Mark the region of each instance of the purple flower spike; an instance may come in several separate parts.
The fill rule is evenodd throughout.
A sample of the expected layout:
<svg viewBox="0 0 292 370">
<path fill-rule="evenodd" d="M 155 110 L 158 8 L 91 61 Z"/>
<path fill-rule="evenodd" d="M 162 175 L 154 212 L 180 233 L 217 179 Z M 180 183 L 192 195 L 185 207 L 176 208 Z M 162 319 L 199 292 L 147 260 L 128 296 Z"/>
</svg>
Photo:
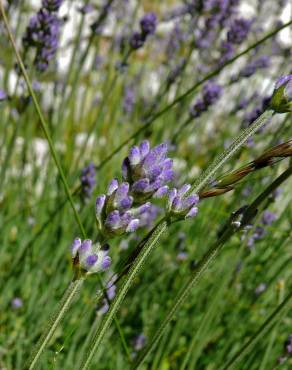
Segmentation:
<svg viewBox="0 0 292 370">
<path fill-rule="evenodd" d="M 34 64 L 39 72 L 44 72 L 48 68 L 50 61 L 55 57 L 59 42 L 59 36 L 61 21 L 56 14 L 62 2 L 61 0 L 43 0 L 41 9 L 30 20 L 24 36 L 23 41 L 25 48 L 35 48 L 35 53 Z"/>
<path fill-rule="evenodd" d="M 243 18 L 239 18 L 234 20 L 227 34 L 227 40 L 233 44 L 241 44 L 246 38 L 250 30 L 252 22 L 249 20 Z"/>
<path fill-rule="evenodd" d="M 196 194 L 192 194 L 187 196 L 186 193 L 190 190 L 191 186 L 189 184 L 185 184 L 178 190 L 175 188 L 170 191 L 168 195 L 168 203 L 167 210 L 170 216 L 173 216 L 177 218 L 188 218 L 193 217 L 197 214 L 198 210 L 196 206 L 199 201 L 199 196 Z"/>
<path fill-rule="evenodd" d="M 81 184 L 81 196 L 84 201 L 88 201 L 90 198 L 94 189 L 96 183 L 95 179 L 96 175 L 95 166 L 92 161 L 91 163 L 90 161 L 89 165 L 83 168 L 81 174 L 80 178 Z"/>
<path fill-rule="evenodd" d="M 100 271 L 103 271 L 109 267 L 111 259 L 108 255 L 108 249 L 101 248 L 100 243 L 94 244 L 88 239 L 81 242 L 80 238 L 76 238 L 73 242 L 71 249 L 72 258 L 78 257 L 78 261 L 80 268 L 84 271 L 88 273 L 96 273 Z"/>
<path fill-rule="evenodd" d="M 134 146 L 130 151 L 128 156 L 123 163 L 123 176 L 124 180 L 128 181 L 131 187 L 131 192 L 135 202 L 141 202 L 150 198 L 162 187 L 161 193 L 166 191 L 164 187 L 173 177 L 173 165 L 172 160 L 166 157 L 168 149 L 167 144 L 163 143 L 151 149 L 150 148 L 148 141 L 143 141 L 138 148 L 138 146 Z M 156 193 L 159 197 L 160 192 Z"/>
<path fill-rule="evenodd" d="M 142 34 L 147 35 L 154 34 L 157 26 L 157 18 L 155 14 L 155 13 L 150 12 L 145 14 L 140 21 L 140 25 L 142 33 Z"/>
<path fill-rule="evenodd" d="M 269 226 L 273 224 L 272 223 L 276 220 L 276 214 L 267 210 L 263 213 L 262 218 L 262 224 L 265 225 Z"/>
<path fill-rule="evenodd" d="M 222 87 L 210 81 L 209 81 L 204 85 L 202 93 L 202 98 L 199 98 L 195 103 L 190 109 L 190 113 L 191 117 L 196 118 L 200 116 L 203 112 L 205 112 L 213 105 L 218 101 L 222 94 Z"/>
</svg>

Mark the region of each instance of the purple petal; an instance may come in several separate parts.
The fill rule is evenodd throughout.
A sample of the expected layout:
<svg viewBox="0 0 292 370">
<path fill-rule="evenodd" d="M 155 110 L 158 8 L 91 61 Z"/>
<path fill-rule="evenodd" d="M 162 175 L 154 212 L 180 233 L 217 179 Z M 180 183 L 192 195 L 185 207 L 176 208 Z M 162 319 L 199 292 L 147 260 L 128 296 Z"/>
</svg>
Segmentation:
<svg viewBox="0 0 292 370">
<path fill-rule="evenodd" d="M 149 141 L 146 140 L 144 141 L 139 145 L 140 153 L 143 159 L 149 152 L 150 148 L 150 146 Z"/>
<path fill-rule="evenodd" d="M 95 254 L 91 255 L 89 255 L 86 259 L 85 263 L 88 267 L 89 268 L 94 265 L 97 261 L 98 260 L 98 256 Z"/>
<path fill-rule="evenodd" d="M 105 203 L 106 197 L 105 195 L 101 195 L 96 198 L 96 215 L 98 218 L 101 214 Z"/>
<path fill-rule="evenodd" d="M 174 211 L 178 211 L 182 210 L 183 206 L 182 199 L 178 196 L 177 196 L 173 199 L 172 204 L 172 208 Z"/>
<path fill-rule="evenodd" d="M 133 219 L 128 225 L 126 229 L 126 232 L 134 232 L 139 226 L 139 219 Z"/>
<path fill-rule="evenodd" d="M 101 264 L 102 270 L 105 270 L 109 268 L 111 264 L 111 258 L 109 256 L 105 256 Z"/>
<path fill-rule="evenodd" d="M 140 163 L 141 158 L 140 155 L 140 151 L 138 147 L 137 146 L 133 146 L 130 150 L 128 158 L 129 158 L 130 164 L 134 166 Z"/>
<path fill-rule="evenodd" d="M 169 189 L 167 185 L 161 187 L 153 194 L 153 198 L 161 198 L 167 194 Z"/>
<path fill-rule="evenodd" d="M 118 181 L 117 179 L 113 179 L 109 184 L 107 194 L 110 195 L 117 189 L 118 189 L 119 183 L 118 185 Z"/>
<path fill-rule="evenodd" d="M 79 249 L 81 245 L 81 239 L 79 238 L 75 238 L 72 244 L 71 248 L 71 252 L 72 258 L 75 258 Z"/>
<path fill-rule="evenodd" d="M 119 211 L 116 210 L 116 211 L 111 212 L 108 216 L 105 222 L 105 225 L 110 228 L 113 229 L 119 228 L 121 219 L 120 216 Z"/>
<path fill-rule="evenodd" d="M 183 195 L 188 192 L 191 187 L 191 185 L 189 184 L 184 184 L 178 191 L 178 195 L 182 196 Z"/>
<path fill-rule="evenodd" d="M 92 241 L 89 239 L 85 239 L 87 240 L 84 240 L 79 249 L 79 253 L 83 253 L 82 254 L 90 250 L 92 246 Z"/>
<path fill-rule="evenodd" d="M 135 182 L 134 183 L 132 187 L 132 191 L 135 192 L 144 192 L 144 191 L 149 185 L 149 180 L 146 178 L 142 179 L 141 179 Z"/>
<path fill-rule="evenodd" d="M 188 213 L 186 214 L 185 218 L 190 218 L 196 216 L 198 212 L 198 208 L 196 207 L 192 207 Z"/>
</svg>

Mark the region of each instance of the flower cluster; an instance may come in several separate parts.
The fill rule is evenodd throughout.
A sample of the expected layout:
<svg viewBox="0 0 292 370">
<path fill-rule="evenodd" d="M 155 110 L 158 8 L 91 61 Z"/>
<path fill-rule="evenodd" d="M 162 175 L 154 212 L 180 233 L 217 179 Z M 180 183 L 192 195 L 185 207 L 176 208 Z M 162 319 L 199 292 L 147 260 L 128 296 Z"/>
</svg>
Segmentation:
<svg viewBox="0 0 292 370">
<path fill-rule="evenodd" d="M 93 244 L 91 240 L 87 239 L 82 242 L 80 238 L 76 238 L 73 242 L 71 248 L 71 255 L 74 261 L 74 265 L 80 266 L 82 270 L 86 271 L 88 273 L 96 273 L 108 269 L 111 263 L 111 259 L 108 255 L 108 246 L 107 244 L 102 247 L 99 243 Z"/>
<path fill-rule="evenodd" d="M 141 225 L 141 218 L 151 207 L 151 203 L 145 201 L 153 197 L 161 197 L 167 193 L 168 189 L 167 183 L 173 178 L 172 160 L 167 157 L 167 144 L 161 144 L 151 149 L 148 141 L 144 141 L 138 146 L 132 147 L 128 155 L 123 162 L 122 173 L 124 182 L 119 183 L 117 179 L 113 179 L 109 184 L 107 194 L 96 197 L 96 216 L 99 230 L 104 237 L 108 238 L 128 232 L 133 232 Z"/>
<path fill-rule="evenodd" d="M 168 196 L 168 200 L 167 211 L 169 215 L 178 218 L 188 218 L 196 216 L 198 209 L 196 206 L 200 200 L 198 194 L 186 195 L 190 189 L 192 185 L 186 184 L 179 189 L 174 188 L 169 192 Z"/>
<path fill-rule="evenodd" d="M 157 18 L 155 14 L 156 13 L 149 12 L 144 15 L 140 21 L 140 32 L 137 31 L 133 33 L 133 34 L 130 39 L 130 44 L 131 48 L 135 50 L 141 48 L 144 44 L 148 36 L 154 34 L 157 26 Z"/>
<path fill-rule="evenodd" d="M 215 104 L 221 96 L 222 94 L 222 87 L 212 82 L 208 81 L 203 87 L 202 98 L 198 99 L 195 103 L 190 109 L 190 113 L 191 117 L 195 118 L 199 117 L 202 113 L 208 111 L 209 107 Z"/>
<path fill-rule="evenodd" d="M 30 20 L 23 39 L 24 48 L 34 48 L 36 51 L 34 62 L 37 69 L 42 72 L 48 68 L 49 63 L 55 55 L 58 47 L 60 27 L 60 20 L 56 14 L 63 0 L 43 0 L 41 9 Z"/>
<path fill-rule="evenodd" d="M 236 82 L 237 81 L 241 78 L 248 78 L 255 74 L 257 70 L 268 68 L 270 65 L 270 57 L 266 55 L 262 55 L 245 65 L 245 66 L 239 73 L 237 76 L 233 76 L 232 81 L 232 82 Z"/>
<path fill-rule="evenodd" d="M 227 41 L 231 43 L 232 44 L 241 44 L 246 38 L 250 30 L 252 22 L 249 20 L 242 18 L 236 18 L 238 19 L 234 19 L 227 33 Z"/>
<path fill-rule="evenodd" d="M 95 166 L 93 162 L 90 162 L 87 166 L 82 169 L 80 178 L 81 186 L 81 198 L 85 201 L 87 201 L 91 196 L 94 189 L 94 187 L 96 183 L 95 176 L 96 178 L 96 173 Z"/>
</svg>

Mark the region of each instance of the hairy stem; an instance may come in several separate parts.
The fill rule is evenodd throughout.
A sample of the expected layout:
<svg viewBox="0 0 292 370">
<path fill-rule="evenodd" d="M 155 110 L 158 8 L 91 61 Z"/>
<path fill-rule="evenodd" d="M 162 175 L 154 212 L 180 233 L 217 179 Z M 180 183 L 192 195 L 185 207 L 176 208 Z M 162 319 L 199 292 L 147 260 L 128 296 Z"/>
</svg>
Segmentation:
<svg viewBox="0 0 292 370">
<path fill-rule="evenodd" d="M 59 323 L 60 323 L 73 301 L 73 300 L 80 290 L 82 286 L 84 279 L 80 277 L 79 279 L 73 280 L 65 292 L 62 298 L 56 311 L 48 322 L 45 329 L 43 334 L 38 341 L 34 349 L 28 362 L 27 368 L 30 370 L 34 369 L 39 358 L 48 343 L 52 337 Z"/>
</svg>

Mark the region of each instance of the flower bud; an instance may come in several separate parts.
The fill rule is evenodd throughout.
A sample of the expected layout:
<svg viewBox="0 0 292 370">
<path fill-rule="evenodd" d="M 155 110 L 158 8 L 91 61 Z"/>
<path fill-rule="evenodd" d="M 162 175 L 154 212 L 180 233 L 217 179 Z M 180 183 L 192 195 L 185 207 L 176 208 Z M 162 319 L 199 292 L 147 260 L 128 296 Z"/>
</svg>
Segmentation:
<svg viewBox="0 0 292 370">
<path fill-rule="evenodd" d="M 275 87 L 270 104 L 270 108 L 274 110 L 275 112 L 280 113 L 292 112 L 292 75 L 286 75 L 288 76 L 284 76 L 280 77 L 276 83 Z"/>
</svg>

